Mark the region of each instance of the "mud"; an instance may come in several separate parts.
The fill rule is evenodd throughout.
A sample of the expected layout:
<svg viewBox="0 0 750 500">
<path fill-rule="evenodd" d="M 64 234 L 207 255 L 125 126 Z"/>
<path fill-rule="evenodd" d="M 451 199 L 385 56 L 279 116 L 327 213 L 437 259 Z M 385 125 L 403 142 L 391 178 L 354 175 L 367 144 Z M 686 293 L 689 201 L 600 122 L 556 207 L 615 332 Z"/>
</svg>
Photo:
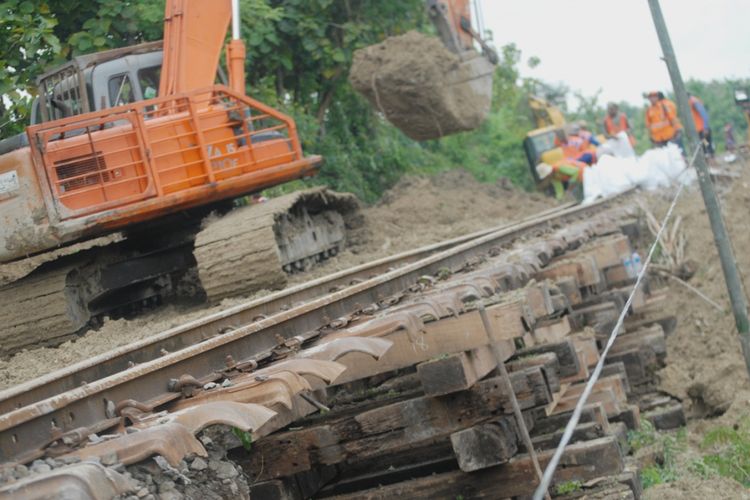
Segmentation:
<svg viewBox="0 0 750 500">
<path fill-rule="evenodd" d="M 47 262 L 53 261 L 65 256 L 76 254 L 95 247 L 102 247 L 125 239 L 121 233 L 116 233 L 111 235 L 97 238 L 79 243 L 67 246 L 14 262 L 4 264 L 0 264 L 0 286 L 3 286 L 30 274 L 35 269 Z"/>
<path fill-rule="evenodd" d="M 381 43 L 355 51 L 349 79 L 354 88 L 368 99 L 374 108 L 382 112 L 387 119 L 411 138 L 417 140 L 433 139 L 456 132 L 475 129 L 484 121 L 490 109 L 493 66 L 476 53 L 470 54 L 473 59 L 461 58 L 447 49 L 438 38 L 412 31 L 400 36 L 390 37 Z"/>
<path fill-rule="evenodd" d="M 526 217 L 555 206 L 554 200 L 535 193 L 527 193 L 514 189 L 505 181 L 494 184 L 481 184 L 467 171 L 458 169 L 449 171 L 430 177 L 407 176 L 383 196 L 380 202 L 361 211 L 361 220 L 355 223 L 345 250 L 338 256 L 307 272 L 287 277 L 289 284 L 296 284 L 406 250 Z M 74 338 L 56 347 L 40 347 L 19 352 L 9 359 L 0 360 L 0 389 L 37 377 L 123 345 L 139 340 L 200 317 L 270 293 L 264 289 L 252 294 L 223 299 L 215 306 L 168 305 L 142 315 L 135 319 L 106 320 L 99 329 Z"/>
<path fill-rule="evenodd" d="M 70 300 L 66 284 L 71 268 L 66 265 L 50 271 L 39 274 L 32 274 L 19 283 L 14 283 L 0 288 L 0 324 L 3 325 L 0 335 L 0 356 L 15 352 L 25 346 L 33 344 L 43 344 L 57 341 L 56 335 L 63 331 L 66 335 L 78 330 L 85 325 L 88 318 L 83 313 L 80 305 Z"/>
</svg>

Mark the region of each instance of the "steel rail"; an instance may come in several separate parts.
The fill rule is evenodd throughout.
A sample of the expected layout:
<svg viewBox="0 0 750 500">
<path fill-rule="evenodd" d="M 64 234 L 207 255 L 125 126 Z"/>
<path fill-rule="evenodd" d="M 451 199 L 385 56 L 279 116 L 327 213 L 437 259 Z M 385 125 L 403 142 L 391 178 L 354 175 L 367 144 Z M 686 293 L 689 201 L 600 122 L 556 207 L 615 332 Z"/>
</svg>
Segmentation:
<svg viewBox="0 0 750 500">
<path fill-rule="evenodd" d="M 301 336 L 309 339 L 317 334 L 316 330 L 331 319 L 340 317 L 406 289 L 422 276 L 444 268 L 459 269 L 470 259 L 482 255 L 497 245 L 508 245 L 523 237 L 542 234 L 547 230 L 596 213 L 609 206 L 617 196 L 583 206 L 577 206 L 525 220 L 502 229 L 456 245 L 372 278 L 256 321 L 246 317 L 248 324 L 218 335 L 215 322 L 188 324 L 198 340 L 192 345 L 53 396 L 13 410 L 0 416 L 0 461 L 29 459 L 31 453 L 44 447 L 63 431 L 90 426 L 108 418 L 108 406 L 129 399 L 143 402 L 162 400 L 169 393 L 167 381 L 188 374 L 200 379 L 224 369 L 227 354 L 236 360 L 257 359 L 277 347 L 280 339 Z"/>
<path fill-rule="evenodd" d="M 196 320 L 182 324 L 151 336 L 117 348 L 4 390 L 0 392 L 0 415 L 34 403 L 80 386 L 83 382 L 90 383 L 129 368 L 134 364 L 143 363 L 163 356 L 163 352 L 174 352 L 207 339 L 226 329 L 249 323 L 258 318 L 278 313 L 290 309 L 293 305 L 306 302 L 356 282 L 365 280 L 389 270 L 457 245 L 512 226 L 511 222 L 403 252 L 338 272 L 204 316 Z M 570 208 L 576 204 L 569 203 L 538 213 L 535 217 L 542 216 Z"/>
</svg>

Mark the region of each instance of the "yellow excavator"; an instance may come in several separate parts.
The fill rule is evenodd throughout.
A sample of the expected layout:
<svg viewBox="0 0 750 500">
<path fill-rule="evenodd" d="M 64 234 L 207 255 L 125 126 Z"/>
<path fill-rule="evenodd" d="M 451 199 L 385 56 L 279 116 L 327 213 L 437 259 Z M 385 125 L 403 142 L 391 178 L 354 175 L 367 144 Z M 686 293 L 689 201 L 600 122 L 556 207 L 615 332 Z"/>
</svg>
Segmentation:
<svg viewBox="0 0 750 500">
<path fill-rule="evenodd" d="M 537 128 L 528 132 L 523 142 L 523 146 L 527 157 L 529 169 L 538 188 L 546 190 L 546 184 L 541 181 L 535 166 L 543 162 L 551 165 L 563 158 L 562 149 L 555 144 L 555 138 L 558 130 L 564 130 L 567 124 L 564 114 L 558 107 L 539 97 L 531 95 L 528 98 L 528 104 L 531 110 L 532 118 Z"/>
</svg>

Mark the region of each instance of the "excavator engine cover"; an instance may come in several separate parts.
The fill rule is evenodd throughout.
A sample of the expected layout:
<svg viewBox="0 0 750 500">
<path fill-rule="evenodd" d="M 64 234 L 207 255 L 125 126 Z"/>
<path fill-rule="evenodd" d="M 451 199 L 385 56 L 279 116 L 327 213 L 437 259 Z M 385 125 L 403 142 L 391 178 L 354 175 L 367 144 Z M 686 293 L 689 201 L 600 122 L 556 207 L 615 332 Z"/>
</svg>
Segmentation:
<svg viewBox="0 0 750 500">
<path fill-rule="evenodd" d="M 417 140 L 428 140 L 463 131 L 476 129 L 486 118 L 490 110 L 494 67 L 488 60 L 473 49 L 465 51 L 459 56 L 447 49 L 439 39 L 413 31 L 403 35 L 389 38 L 379 44 L 355 51 L 349 79 L 355 89 L 363 95 L 393 124 L 411 138 Z"/>
</svg>

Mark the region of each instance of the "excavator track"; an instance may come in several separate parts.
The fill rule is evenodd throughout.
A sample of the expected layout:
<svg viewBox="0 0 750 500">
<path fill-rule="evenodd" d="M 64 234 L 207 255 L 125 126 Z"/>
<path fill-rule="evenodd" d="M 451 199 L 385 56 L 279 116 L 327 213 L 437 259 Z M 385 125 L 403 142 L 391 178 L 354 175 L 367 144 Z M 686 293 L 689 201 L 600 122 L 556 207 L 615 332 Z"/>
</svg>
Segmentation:
<svg viewBox="0 0 750 500">
<path fill-rule="evenodd" d="M 336 255 L 345 243 L 346 222 L 357 209 L 358 203 L 354 195 L 337 193 L 322 187 L 279 197 L 264 203 L 237 208 L 218 217 L 208 216 L 199 230 L 163 229 L 160 240 L 169 240 L 169 244 L 160 244 L 153 233 L 131 235 L 129 239 L 43 264 L 28 275 L 0 287 L 0 356 L 10 355 L 29 346 L 57 345 L 95 325 L 99 318 L 131 315 L 174 296 L 183 296 L 178 285 L 183 275 L 199 272 L 199 286 L 192 286 L 193 299 L 203 299 L 203 290 L 209 301 L 216 302 L 228 297 L 246 295 L 262 289 L 281 289 L 287 284 L 287 274 L 303 271 L 315 263 Z"/>
<path fill-rule="evenodd" d="M 324 188 L 317 188 L 298 192 L 272 199 L 267 202 L 238 208 L 215 220 L 208 218 L 196 237 L 194 253 L 202 286 L 210 302 L 215 302 L 231 296 L 245 295 L 264 289 L 269 290 L 282 288 L 286 285 L 288 273 L 303 271 L 315 263 L 335 255 L 344 246 L 346 220 L 357 210 L 358 203 L 354 195 L 334 192 Z"/>
<path fill-rule="evenodd" d="M 0 355 L 10 354 L 30 345 L 58 344 L 87 324 L 89 317 L 84 306 L 81 302 L 71 279 L 76 268 L 76 264 L 67 264 L 50 269 L 43 267 L 26 277 L 16 282 L 0 288 L 0 325 L 2 325 L 2 337 L 0 337 Z"/>
</svg>

